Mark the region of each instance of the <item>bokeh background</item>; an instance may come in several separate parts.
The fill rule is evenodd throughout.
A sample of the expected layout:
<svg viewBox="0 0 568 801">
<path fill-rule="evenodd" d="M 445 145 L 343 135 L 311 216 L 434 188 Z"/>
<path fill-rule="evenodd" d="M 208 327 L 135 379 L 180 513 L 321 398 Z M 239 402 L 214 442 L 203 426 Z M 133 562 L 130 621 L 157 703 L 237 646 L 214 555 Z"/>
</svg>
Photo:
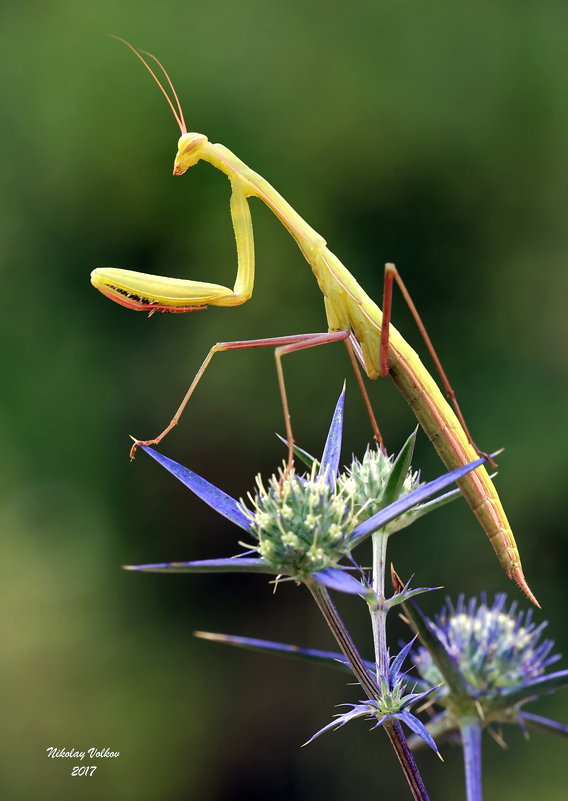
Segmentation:
<svg viewBox="0 0 568 801">
<path fill-rule="evenodd" d="M 128 434 L 155 436 L 171 414 L 210 345 L 215 341 L 323 330 L 323 306 L 315 281 L 293 242 L 266 209 L 253 200 L 258 272 L 254 298 L 241 308 L 147 318 L 113 304 L 92 289 L 87 276 L 94 266 L 119 266 L 233 284 L 235 260 L 225 177 L 202 164 L 178 180 L 170 175 L 178 130 L 159 92 L 127 49 L 105 36 L 112 31 L 161 56 L 179 89 L 190 128 L 222 142 L 271 181 L 327 240 L 370 293 L 379 298 L 384 261 L 396 261 L 415 297 L 481 446 L 504 447 L 498 485 L 516 533 L 528 576 L 561 651 L 568 652 L 565 509 L 566 498 L 568 93 L 567 6 L 559 2 L 423 3 L 411 0 L 183 2 L 34 0 L 3 5 L 0 29 L 2 60 L 0 237 L 2 284 L 1 670 L 0 794 L 11 801 L 46 799 L 201 801 L 401 798 L 407 794 L 385 737 L 356 724 L 300 750 L 299 745 L 330 718 L 334 704 L 358 698 L 341 675 L 194 640 L 193 629 L 245 634 L 328 648 L 333 644 L 305 592 L 286 584 L 275 594 L 263 578 L 143 575 L 121 572 L 121 564 L 230 555 L 238 534 L 143 455 L 130 464 Z M 272 354 L 266 350 L 217 356 L 179 428 L 161 449 L 238 497 L 250 489 L 256 471 L 272 471 L 285 454 L 273 433 L 282 429 Z M 525 603 L 503 574 L 466 504 L 458 503 L 394 538 L 390 553 L 400 573 L 424 585 L 443 584 L 449 594 L 503 591 Z M 344 454 L 361 453 L 370 434 L 342 346 L 290 356 L 285 364 L 297 437 L 303 447 L 318 452 L 343 378 L 349 382 Z M 486 797 L 524 801 L 538 791 L 549 801 L 567 798 L 565 742 L 536 733 L 528 743 L 511 730 L 506 752 L 489 740 L 485 743 Z M 399 447 L 415 422 L 389 380 L 369 387 L 391 449 Z M 419 759 L 433 798 L 455 801 L 463 793 L 459 750 L 446 747 L 444 764 L 425 752 Z M 47 759 L 48 746 L 120 750 L 120 759 L 99 761 L 93 778 L 71 778 L 73 760 Z M 364 652 L 371 637 L 361 603 L 351 600 L 342 607 Z M 439 474 L 441 466 L 423 435 L 415 459 L 426 478 Z M 568 722 L 567 692 L 532 708 Z M 396 324 L 418 348 L 418 337 L 401 302 L 396 300 Z M 432 612 L 443 602 L 441 592 L 423 603 Z M 406 632 L 393 620 L 393 646 Z"/>
</svg>

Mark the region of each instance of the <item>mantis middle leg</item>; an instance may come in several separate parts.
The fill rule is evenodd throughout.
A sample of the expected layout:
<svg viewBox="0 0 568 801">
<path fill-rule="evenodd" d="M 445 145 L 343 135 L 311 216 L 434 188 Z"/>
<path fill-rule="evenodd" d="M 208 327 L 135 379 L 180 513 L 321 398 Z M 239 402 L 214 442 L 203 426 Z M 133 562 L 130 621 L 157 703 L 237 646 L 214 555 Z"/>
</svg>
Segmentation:
<svg viewBox="0 0 568 801">
<path fill-rule="evenodd" d="M 188 389 L 181 403 L 169 424 L 156 438 L 144 441 L 135 439 L 130 452 L 130 458 L 134 458 L 136 450 L 140 445 L 156 445 L 177 425 L 187 404 L 215 354 L 224 351 L 262 347 L 274 347 L 279 385 L 282 402 L 288 447 L 288 469 L 292 467 L 294 442 L 281 358 L 285 354 L 338 341 L 345 341 L 363 396 L 367 409 L 370 413 L 376 439 L 382 448 L 382 439 L 371 409 L 370 404 L 351 345 L 349 331 L 303 334 L 252 340 L 243 340 L 217 343 L 211 348 Z"/>
</svg>

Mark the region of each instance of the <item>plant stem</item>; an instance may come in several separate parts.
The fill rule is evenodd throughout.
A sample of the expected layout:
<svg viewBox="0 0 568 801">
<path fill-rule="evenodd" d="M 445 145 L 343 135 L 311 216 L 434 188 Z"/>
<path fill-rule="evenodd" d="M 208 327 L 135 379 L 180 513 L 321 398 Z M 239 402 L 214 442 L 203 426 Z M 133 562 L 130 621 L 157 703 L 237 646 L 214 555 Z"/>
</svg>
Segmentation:
<svg viewBox="0 0 568 801">
<path fill-rule="evenodd" d="M 373 635 L 377 676 L 379 680 L 383 680 L 388 684 L 389 659 L 386 636 L 386 619 L 388 611 L 385 601 L 384 585 L 385 583 L 386 553 L 389 536 L 380 530 L 373 533 L 372 537 L 373 555 L 373 588 L 375 596 L 373 603 L 370 607 Z"/>
<path fill-rule="evenodd" d="M 360 654 L 329 595 L 327 589 L 314 580 L 306 583 L 336 640 L 361 686 L 369 699 L 376 699 L 380 697 L 380 690 L 375 680 L 368 671 Z M 408 746 L 400 723 L 395 720 L 388 720 L 383 725 L 394 749 L 411 791 L 414 801 L 430 801 L 417 766 Z M 388 653 L 384 639 L 384 652 L 386 656 L 386 664 L 388 670 Z M 384 593 L 384 562 L 383 564 L 383 595 Z M 383 615 L 386 619 L 386 610 Z M 386 552 L 386 545 L 383 557 Z"/>
<path fill-rule="evenodd" d="M 375 699 L 379 696 L 380 692 L 376 682 L 369 672 L 358 650 L 342 620 L 326 589 L 319 582 L 311 581 L 306 583 L 347 661 L 360 684 L 369 699 Z"/>
<path fill-rule="evenodd" d="M 413 796 L 414 801 L 429 801 L 428 795 L 417 766 L 413 756 L 409 748 L 400 722 L 396 720 L 389 720 L 384 723 L 383 727 L 386 731 L 392 744 Z"/>
<path fill-rule="evenodd" d="M 369 607 L 372 625 L 375 655 L 376 671 L 379 683 L 389 686 L 389 656 L 386 633 L 386 622 L 388 611 L 385 595 L 386 554 L 389 536 L 379 529 L 372 536 L 373 558 L 373 590 L 375 596 L 372 603 Z M 387 720 L 383 725 L 393 746 L 413 795 L 414 799 L 427 799 L 428 796 L 413 756 L 409 748 L 400 722 L 396 720 Z"/>
<path fill-rule="evenodd" d="M 481 744 L 482 729 L 479 720 L 463 720 L 460 727 L 463 747 L 466 790 L 467 801 L 482 801 L 482 776 L 481 765 L 482 761 Z"/>
</svg>

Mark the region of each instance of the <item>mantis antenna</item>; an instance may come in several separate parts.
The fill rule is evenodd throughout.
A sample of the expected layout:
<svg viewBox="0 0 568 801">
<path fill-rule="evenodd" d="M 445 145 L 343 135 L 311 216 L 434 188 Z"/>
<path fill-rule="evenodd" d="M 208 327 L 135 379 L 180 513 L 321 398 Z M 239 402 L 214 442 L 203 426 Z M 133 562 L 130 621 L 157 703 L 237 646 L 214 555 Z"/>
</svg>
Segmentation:
<svg viewBox="0 0 568 801">
<path fill-rule="evenodd" d="M 172 81 L 164 67 L 157 57 L 147 51 L 137 49 L 133 45 L 123 38 L 113 34 L 108 34 L 113 38 L 125 44 L 136 56 L 144 65 L 151 75 L 163 94 L 179 126 L 182 135 L 187 133 L 187 129 L 180 101 Z M 165 76 L 169 86 L 172 92 L 177 105 L 177 112 L 163 85 L 154 71 L 143 56 L 145 55 L 152 59 L 159 67 Z"/>
</svg>

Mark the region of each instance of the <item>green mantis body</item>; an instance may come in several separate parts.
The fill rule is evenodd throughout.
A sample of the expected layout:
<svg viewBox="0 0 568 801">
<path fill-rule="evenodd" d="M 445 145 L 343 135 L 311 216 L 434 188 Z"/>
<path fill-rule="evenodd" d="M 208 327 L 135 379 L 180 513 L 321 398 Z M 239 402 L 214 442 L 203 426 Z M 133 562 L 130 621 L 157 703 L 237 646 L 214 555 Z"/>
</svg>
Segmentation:
<svg viewBox="0 0 568 801">
<path fill-rule="evenodd" d="M 237 246 L 238 266 L 235 284 L 232 290 L 219 285 L 189 280 L 173 279 L 125 270 L 108 268 L 94 270 L 91 279 L 95 287 L 115 301 L 130 308 L 148 311 L 189 311 L 210 305 L 227 306 L 239 305 L 251 298 L 254 281 L 254 242 L 248 198 L 257 197 L 266 204 L 293 237 L 311 268 L 323 295 L 328 327 L 333 339 L 348 337 L 368 377 L 374 379 L 382 373 L 380 359 L 383 313 L 336 256 L 328 249 L 325 241 L 262 176 L 255 172 L 223 145 L 211 143 L 203 134 L 186 132 L 179 105 L 181 122 L 173 110 L 182 131 L 174 164 L 174 175 L 180 175 L 199 161 L 207 162 L 227 175 L 232 189 L 230 208 Z M 416 352 L 391 325 L 388 334 L 388 371 L 448 469 L 454 469 L 476 459 L 478 455 L 460 421 Z M 525 580 L 518 551 L 512 531 L 492 480 L 484 467 L 480 467 L 459 481 L 460 489 L 488 537 L 505 572 L 514 579 L 533 602 L 537 603 Z"/>
</svg>

